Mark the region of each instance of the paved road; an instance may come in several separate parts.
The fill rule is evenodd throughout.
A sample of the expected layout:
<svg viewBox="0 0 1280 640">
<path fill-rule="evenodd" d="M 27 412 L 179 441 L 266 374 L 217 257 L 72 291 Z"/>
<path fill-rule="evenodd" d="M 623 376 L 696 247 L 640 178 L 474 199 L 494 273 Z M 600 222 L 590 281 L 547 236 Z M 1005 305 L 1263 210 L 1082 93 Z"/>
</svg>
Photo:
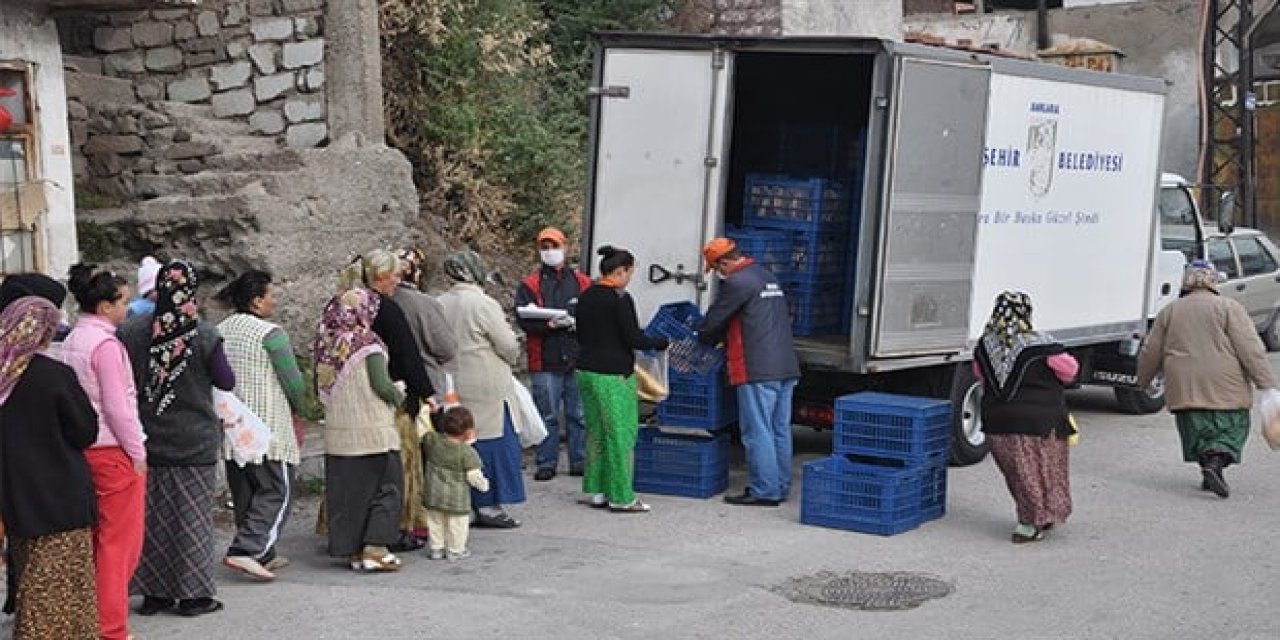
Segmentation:
<svg viewBox="0 0 1280 640">
<path fill-rule="evenodd" d="M 652 496 L 653 514 L 617 516 L 574 505 L 576 483 L 566 477 L 530 485 L 530 501 L 515 512 L 526 524 L 516 531 L 474 531 L 471 559 L 453 564 L 413 554 L 398 575 L 356 575 L 320 555 L 320 539 L 310 533 L 316 501 L 302 503 L 280 548 L 295 561 L 274 584 L 253 584 L 219 568 L 220 594 L 228 610 L 193 621 L 167 615 L 135 619 L 135 632 L 145 640 L 173 638 L 965 638 L 1280 638 L 1280 453 L 1272 454 L 1255 434 L 1248 445 L 1245 465 L 1228 471 L 1234 494 L 1226 502 L 1198 491 L 1198 472 L 1182 463 L 1170 415 L 1131 417 L 1114 415 L 1109 394 L 1093 391 L 1072 397 L 1084 439 L 1073 451 L 1074 518 L 1042 544 L 1015 546 L 1008 541 L 1013 507 L 991 462 L 951 471 L 948 515 L 913 532 L 886 538 L 798 525 L 798 501 L 777 509 L 733 508 L 719 502 Z M 792 577 L 820 571 L 924 571 L 954 583 L 954 594 L 909 611 L 861 612 L 792 603 L 770 590 Z M 829 435 L 797 430 L 798 458 L 811 459 L 830 449 Z M 734 471 L 734 487 L 742 483 L 741 465 Z"/>
</svg>

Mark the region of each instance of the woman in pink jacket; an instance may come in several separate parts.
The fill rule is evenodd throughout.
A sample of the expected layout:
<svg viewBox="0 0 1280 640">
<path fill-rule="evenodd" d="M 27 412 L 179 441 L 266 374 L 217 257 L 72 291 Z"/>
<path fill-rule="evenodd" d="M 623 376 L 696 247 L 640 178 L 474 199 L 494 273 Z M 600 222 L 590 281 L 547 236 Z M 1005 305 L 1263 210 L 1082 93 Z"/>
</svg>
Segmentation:
<svg viewBox="0 0 1280 640">
<path fill-rule="evenodd" d="M 132 369 L 124 346 L 116 336 L 117 326 L 126 318 L 129 300 L 126 280 L 106 271 L 95 271 L 91 264 L 71 267 L 68 286 L 78 303 L 82 314 L 64 343 L 60 356 L 75 372 L 99 417 L 98 438 L 84 454 L 89 464 L 98 500 L 99 520 L 93 531 L 94 554 L 101 638 L 111 640 L 128 638 L 128 587 L 139 560 L 143 544 L 146 477 L 146 453 L 138 409 Z"/>
</svg>

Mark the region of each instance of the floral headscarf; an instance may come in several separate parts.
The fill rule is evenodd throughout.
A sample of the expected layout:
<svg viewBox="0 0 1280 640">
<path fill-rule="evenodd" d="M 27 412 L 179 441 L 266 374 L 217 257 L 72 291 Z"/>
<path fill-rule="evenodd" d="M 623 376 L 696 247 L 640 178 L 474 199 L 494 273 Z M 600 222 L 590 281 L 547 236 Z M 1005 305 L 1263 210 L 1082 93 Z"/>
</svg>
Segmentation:
<svg viewBox="0 0 1280 640">
<path fill-rule="evenodd" d="M 371 328 L 382 300 L 376 293 L 364 288 L 352 288 L 333 297 L 325 307 L 313 344 L 318 395 L 322 402 L 328 403 L 336 386 L 366 357 L 372 353 L 385 352 L 385 346 Z"/>
<path fill-rule="evenodd" d="M 38 296 L 24 296 L 9 304 L 0 315 L 0 407 L 6 402 L 34 356 L 52 340 L 61 318 L 60 310 L 46 299 Z"/>
<path fill-rule="evenodd" d="M 1032 304 L 1029 296 L 1025 292 L 1005 291 L 997 296 L 993 311 L 982 336 L 982 344 L 989 358 L 998 387 L 1005 387 L 1017 361 L 1019 356 L 1027 347 L 1052 343 L 1052 339 L 1033 330 L 1032 323 Z"/>
<path fill-rule="evenodd" d="M 143 390 L 146 402 L 154 404 L 156 416 L 162 415 L 174 399 L 176 382 L 185 372 L 193 356 L 198 322 L 198 306 L 196 298 L 197 278 L 193 267 L 185 261 L 172 261 L 162 268 L 156 282 L 157 301 L 152 321 L 151 344 L 149 351 L 148 380 Z"/>
</svg>

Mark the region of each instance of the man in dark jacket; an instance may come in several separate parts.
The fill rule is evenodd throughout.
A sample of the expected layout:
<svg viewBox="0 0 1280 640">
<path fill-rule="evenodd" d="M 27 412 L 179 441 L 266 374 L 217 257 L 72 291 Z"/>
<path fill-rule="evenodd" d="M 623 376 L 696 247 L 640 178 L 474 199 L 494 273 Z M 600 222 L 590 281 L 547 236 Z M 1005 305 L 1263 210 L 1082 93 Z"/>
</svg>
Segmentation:
<svg viewBox="0 0 1280 640">
<path fill-rule="evenodd" d="M 792 478 L 791 398 L 800 374 L 798 362 L 793 346 L 788 304 L 775 276 L 751 258 L 741 254 L 731 239 L 717 238 L 702 248 L 708 271 L 714 269 L 722 279 L 716 296 L 699 329 L 699 340 L 706 344 L 724 343 L 731 384 L 737 387 L 739 423 L 749 469 L 750 483 L 741 495 L 727 495 L 724 501 L 735 505 L 776 506 L 788 497 Z"/>
<path fill-rule="evenodd" d="M 532 388 L 531 393 L 547 429 L 547 436 L 537 448 L 535 480 L 546 481 L 555 477 L 558 462 L 560 438 L 558 417 L 562 407 L 568 432 L 569 448 L 569 471 L 571 476 L 582 476 L 585 465 L 585 434 L 580 397 L 575 377 L 578 346 L 572 313 L 579 294 L 590 286 L 590 279 L 565 264 L 566 236 L 559 229 L 548 227 L 539 232 L 536 240 L 542 267 L 522 280 L 516 291 L 515 304 L 517 308 L 532 304 L 542 308 L 564 310 L 568 313 L 550 320 L 519 317 L 519 324 L 527 336 L 527 356 Z"/>
</svg>

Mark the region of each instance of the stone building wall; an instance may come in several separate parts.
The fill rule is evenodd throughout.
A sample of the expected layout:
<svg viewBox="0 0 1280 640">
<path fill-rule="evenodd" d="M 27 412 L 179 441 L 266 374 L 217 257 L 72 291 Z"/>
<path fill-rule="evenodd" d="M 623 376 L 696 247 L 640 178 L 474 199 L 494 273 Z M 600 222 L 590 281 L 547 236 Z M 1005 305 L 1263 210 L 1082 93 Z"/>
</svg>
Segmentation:
<svg viewBox="0 0 1280 640">
<path fill-rule="evenodd" d="M 102 75 L 131 81 L 138 102 L 169 101 L 210 106 L 213 117 L 246 122 L 252 134 L 278 140 L 291 148 L 317 147 L 327 142 L 324 0 L 207 0 L 195 8 L 159 9 L 148 11 L 121 11 L 98 14 L 90 43 L 71 43 L 79 49 L 65 52 L 100 59 Z"/>
</svg>

